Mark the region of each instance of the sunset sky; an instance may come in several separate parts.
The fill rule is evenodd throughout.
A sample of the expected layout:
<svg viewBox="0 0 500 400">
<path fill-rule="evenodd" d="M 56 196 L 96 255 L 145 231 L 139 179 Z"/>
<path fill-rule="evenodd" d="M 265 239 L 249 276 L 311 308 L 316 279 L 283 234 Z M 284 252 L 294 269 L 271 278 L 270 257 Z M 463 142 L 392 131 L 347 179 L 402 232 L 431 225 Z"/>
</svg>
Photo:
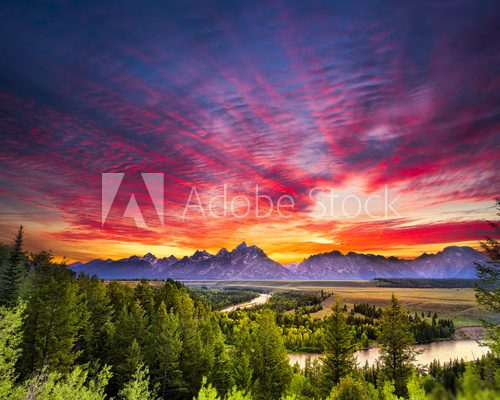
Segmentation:
<svg viewBox="0 0 500 400">
<path fill-rule="evenodd" d="M 51 249 L 56 256 L 83 261 L 95 258 L 117 258 L 150 252 L 158 256 L 183 256 L 201 248 L 215 253 L 221 246 L 230 249 L 242 241 L 260 246 L 271 258 L 286 263 L 333 249 L 410 257 L 452 245 L 476 246 L 491 231 L 485 220 L 496 218 L 494 199 L 500 195 L 500 50 L 498 1 L 457 1 L 435 2 L 299 2 L 295 1 L 245 2 L 100 2 L 55 2 L 52 6 L 10 2 L 0 12 L 0 242 L 10 242 L 19 223 L 25 226 L 27 247 L 31 250 Z M 101 173 L 125 174 L 103 226 L 101 216 Z M 140 173 L 163 173 L 163 225 Z M 280 196 L 288 195 L 283 218 L 274 209 L 267 218 L 256 217 L 255 186 L 276 205 Z M 208 213 L 210 200 L 225 190 L 238 215 L 245 214 L 245 195 L 250 205 L 247 217 L 224 216 L 221 196 L 212 202 L 214 213 Z M 132 219 L 123 215 L 132 194 L 148 226 L 138 228 Z M 204 210 L 186 206 L 194 187 Z M 269 211 L 269 201 L 261 197 L 258 203 L 260 215 Z M 363 210 L 368 197 L 378 195 L 370 204 L 370 216 Z M 395 211 L 384 214 L 385 195 Z"/>
</svg>

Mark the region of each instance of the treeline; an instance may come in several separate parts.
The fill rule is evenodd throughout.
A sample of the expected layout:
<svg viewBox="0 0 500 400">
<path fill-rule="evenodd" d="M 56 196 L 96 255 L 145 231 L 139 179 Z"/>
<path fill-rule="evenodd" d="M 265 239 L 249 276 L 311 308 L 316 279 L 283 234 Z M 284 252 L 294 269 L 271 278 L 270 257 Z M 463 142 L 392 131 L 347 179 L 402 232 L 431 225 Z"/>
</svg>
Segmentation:
<svg viewBox="0 0 500 400">
<path fill-rule="evenodd" d="M 377 339 L 381 354 L 376 369 L 358 368 L 354 354 L 356 347 L 356 328 L 348 323 L 349 313 L 337 302 L 333 303 L 331 315 L 321 322 L 308 319 L 307 314 L 299 314 L 296 321 L 281 319 L 292 317 L 265 307 L 250 311 L 237 310 L 238 319 L 233 319 L 207 305 L 205 300 L 193 298 L 190 290 L 179 282 L 167 281 L 161 286 L 151 286 L 144 280 L 134 288 L 114 282 L 105 283 L 94 277 L 77 276 L 64 265 L 54 263 L 49 253 L 27 254 L 22 249 L 23 233 L 20 229 L 13 246 L 1 246 L 0 267 L 1 306 L 0 311 L 0 399 L 83 400 L 120 399 L 124 400 L 191 399 L 205 400 L 352 399 L 360 400 L 443 399 L 456 393 L 458 399 L 495 398 L 498 393 L 498 343 L 491 347 L 492 353 L 477 364 L 467 364 L 464 372 L 458 371 L 453 388 L 447 388 L 438 373 L 443 366 L 434 368 L 437 374 L 419 374 L 415 367 L 415 342 L 409 315 L 394 296 L 377 320 Z M 322 329 L 324 355 L 321 362 L 310 363 L 304 371 L 290 366 L 285 346 L 283 325 L 296 323 L 313 330 Z M 231 328 L 223 321 L 233 321 Z"/>
<path fill-rule="evenodd" d="M 418 344 L 419 343 L 426 343 L 442 339 L 452 339 L 455 332 L 455 328 L 453 320 L 449 319 L 439 319 L 436 313 L 433 314 L 430 321 L 422 317 L 415 313 L 413 317 L 409 315 L 410 328 Z"/>
<path fill-rule="evenodd" d="M 474 288 L 479 283 L 479 279 L 467 279 L 451 278 L 443 279 L 421 278 L 376 278 L 373 280 L 378 287 L 401 288 Z"/>
<path fill-rule="evenodd" d="M 329 294 L 322 290 L 317 292 L 309 291 L 294 291 L 276 292 L 269 300 L 266 306 L 277 312 L 282 312 L 290 310 L 296 310 L 301 313 L 309 313 L 321 310 L 321 302 L 327 298 Z"/>
<path fill-rule="evenodd" d="M 380 318 L 382 315 L 383 310 L 379 307 L 377 309 L 375 305 L 371 305 L 365 302 L 357 304 L 354 304 L 352 309 L 354 313 L 358 313 L 368 317 L 374 318 L 372 319 Z"/>
<path fill-rule="evenodd" d="M 298 310 L 291 314 L 277 313 L 277 322 L 283 332 L 285 344 L 288 350 L 295 352 L 307 352 L 320 353 L 324 351 L 325 319 L 315 318 Z M 430 342 L 438 340 L 447 340 L 453 338 L 455 330 L 453 321 L 449 319 L 439 319 L 436 314 L 429 318 L 421 317 L 417 315 L 408 314 L 408 324 L 417 344 Z M 378 340 L 380 329 L 380 319 L 382 315 L 382 309 L 377 309 L 375 313 L 367 312 L 373 316 L 358 315 L 354 310 L 355 308 L 360 309 L 356 303 L 347 316 L 347 323 L 352 329 L 358 348 L 367 348 Z M 374 310 L 371 306 L 367 309 Z"/>
</svg>

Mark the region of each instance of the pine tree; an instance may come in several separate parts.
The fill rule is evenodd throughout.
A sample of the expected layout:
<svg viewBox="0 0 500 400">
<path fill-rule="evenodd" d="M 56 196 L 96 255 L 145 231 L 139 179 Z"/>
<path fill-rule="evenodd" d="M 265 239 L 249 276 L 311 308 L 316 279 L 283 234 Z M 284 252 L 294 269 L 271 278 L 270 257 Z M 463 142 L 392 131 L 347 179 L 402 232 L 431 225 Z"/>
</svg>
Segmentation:
<svg viewBox="0 0 500 400">
<path fill-rule="evenodd" d="M 500 244 L 497 239 L 488 238 L 485 242 L 480 243 L 489 261 L 485 263 L 476 263 L 476 270 L 480 283 L 476 285 L 475 290 L 476 299 L 478 303 L 494 313 L 500 313 Z M 488 329 L 488 333 L 486 343 L 500 366 L 500 326 L 483 321 L 483 325 Z M 500 224 L 493 222 L 491 224 L 495 232 L 495 236 L 500 236 Z M 500 216 L 500 199 L 497 199 L 496 205 Z"/>
<path fill-rule="evenodd" d="M 206 377 L 203 377 L 201 387 L 196 398 L 192 400 L 221 400 L 219 396 L 218 395 L 217 390 L 210 384 L 207 385 L 207 381 Z"/>
<path fill-rule="evenodd" d="M 76 346 L 82 327 L 86 324 L 87 313 L 85 311 L 83 300 L 73 272 L 63 265 L 52 264 L 49 253 L 43 253 L 30 258 L 35 270 L 30 275 L 24 290 L 27 301 L 26 316 L 24 327 L 23 352 L 20 361 L 20 366 L 23 373 L 28 374 L 38 370 L 46 369 L 50 372 L 52 371 L 67 372 L 81 352 Z"/>
<path fill-rule="evenodd" d="M 217 389 L 210 384 L 207 385 L 207 378 L 203 376 L 201 387 L 199 392 L 197 396 L 192 400 L 221 400 L 221 398 L 218 394 Z M 224 398 L 226 400 L 252 400 L 251 396 L 243 391 L 238 390 L 235 388 L 231 389 Z"/>
<path fill-rule="evenodd" d="M 414 346 L 415 340 L 410 330 L 410 326 L 407 314 L 402 308 L 395 295 L 393 293 L 390 304 L 384 310 L 380 322 L 380 333 L 378 339 L 380 350 L 380 355 L 379 359 L 383 367 L 383 375 L 385 379 L 394 382 L 396 395 L 401 396 L 406 396 L 407 391 L 406 387 L 408 379 L 411 375 L 416 354 Z"/>
<path fill-rule="evenodd" d="M 257 327 L 253 333 L 254 345 L 254 350 L 252 363 L 254 370 L 254 375 L 255 383 L 252 392 L 256 399 L 279 399 L 290 382 L 292 377 L 292 373 L 286 349 L 283 342 L 282 335 L 276 324 L 274 313 L 268 309 L 264 309 L 257 319 Z"/>
<path fill-rule="evenodd" d="M 321 359 L 316 357 L 312 362 L 310 357 L 307 357 L 303 373 L 309 380 L 317 393 L 319 394 L 321 386 L 321 380 L 322 376 L 321 372 L 322 368 Z M 319 395 L 316 395 L 315 398 L 319 397 Z"/>
<path fill-rule="evenodd" d="M 112 338 L 111 359 L 112 364 L 115 365 L 123 362 L 123 350 L 128 348 L 134 339 L 136 340 L 141 347 L 145 347 L 145 342 L 147 338 L 147 317 L 139 302 L 133 301 L 129 311 L 125 305 L 117 314 L 115 322 L 116 327 Z"/>
<path fill-rule="evenodd" d="M 312 384 L 309 378 L 300 372 L 300 368 L 298 371 L 294 373 L 291 382 L 288 387 L 286 391 L 286 395 L 291 397 L 297 400 L 307 400 L 312 399 L 319 398 L 316 388 Z"/>
<path fill-rule="evenodd" d="M 25 256 L 23 250 L 24 233 L 22 225 L 20 226 L 14 240 L 7 262 L 4 262 L 0 274 L 0 304 L 11 306 L 15 305 L 17 302 L 21 283 L 27 272 Z"/>
<path fill-rule="evenodd" d="M 251 363 L 252 346 L 250 333 L 247 325 L 246 324 L 241 327 L 236 337 L 234 353 L 232 358 L 233 362 L 233 375 L 236 387 L 241 390 L 249 390 L 252 383 L 252 377 L 253 371 Z"/>
<path fill-rule="evenodd" d="M 201 386 L 202 379 L 205 372 L 203 368 L 204 357 L 199 356 L 203 353 L 203 349 L 197 321 L 195 317 L 195 312 L 194 303 L 187 293 L 181 291 L 179 295 L 173 298 L 175 304 L 174 308 L 177 312 L 179 317 L 182 347 L 182 355 L 180 362 L 183 380 L 183 385 L 187 392 L 184 398 L 192 398 L 197 394 Z"/>
<path fill-rule="evenodd" d="M 460 389 L 457 396 L 457 400 L 484 400 L 497 399 L 500 391 L 498 387 L 500 379 L 498 369 L 496 373 L 496 380 L 495 385 L 485 385 L 481 379 L 476 367 L 474 364 L 468 364 L 461 380 Z"/>
<path fill-rule="evenodd" d="M 341 378 L 339 382 L 332 390 L 327 400 L 370 400 L 369 394 L 364 381 L 358 378 L 356 378 L 350 375 L 346 375 Z"/>
<path fill-rule="evenodd" d="M 202 361 L 202 371 L 208 371 L 207 376 L 208 379 L 220 393 L 225 393 L 235 385 L 231 372 L 231 362 L 224 342 L 224 338 L 217 320 L 212 313 L 207 310 L 201 310 L 203 315 L 199 322 L 198 329 L 202 344 L 202 350 L 199 357 Z"/>
<path fill-rule="evenodd" d="M 235 384 L 234 378 L 232 374 L 231 364 L 231 360 L 229 356 L 228 350 L 224 342 L 224 338 L 219 327 L 219 332 L 213 347 L 214 355 L 214 365 L 211 374 L 210 373 L 211 380 L 216 388 L 223 393 L 228 392 Z"/>
<path fill-rule="evenodd" d="M 489 259 L 488 263 L 482 264 L 477 263 L 476 266 L 477 273 L 480 280 L 480 284 L 476 286 L 475 291 L 478 303 L 484 306 L 495 313 L 500 313 L 500 243 L 496 240 L 492 238 L 488 238 L 485 242 L 480 243 L 483 249 L 485 254 Z M 500 236 L 500 224 L 493 222 L 491 224 L 495 232 L 495 236 Z M 500 199 L 497 199 L 497 208 L 500 216 Z"/>
<path fill-rule="evenodd" d="M 427 399 L 425 391 L 423 387 L 422 381 L 415 372 L 408 382 L 407 386 L 408 392 L 409 400 L 425 400 Z"/>
<path fill-rule="evenodd" d="M 9 259 L 10 254 L 10 250 L 9 246 L 0 243 L 0 291 L 1 289 L 2 291 L 4 282 L 3 283 L 3 278 L 6 271 Z M 0 293 L 0 305 L 3 300 L 3 293 Z"/>
<path fill-rule="evenodd" d="M 106 284 L 106 291 L 110 301 L 110 303 L 113 308 L 114 313 L 117 315 L 124 309 L 128 309 L 130 305 L 134 302 L 134 291 L 130 286 L 121 284 L 115 281 L 112 281 Z"/>
<path fill-rule="evenodd" d="M 148 319 L 147 315 L 145 311 L 137 299 L 132 305 L 129 315 L 128 320 L 129 327 L 129 332 L 130 336 L 136 339 L 141 346 L 144 346 L 144 342 L 147 337 L 147 331 Z"/>
<path fill-rule="evenodd" d="M 130 380 L 125 384 L 123 388 L 119 393 L 119 398 L 123 400 L 154 400 L 155 396 L 153 392 L 149 390 L 149 372 L 148 368 L 145 364 L 141 362 L 137 366 Z"/>
<path fill-rule="evenodd" d="M 83 294 L 83 300 L 86 310 L 88 310 L 88 322 L 83 328 L 82 347 L 83 351 L 79 361 L 83 363 L 99 359 L 103 361 L 108 361 L 108 357 L 110 350 L 110 340 L 113 329 L 113 317 L 114 313 L 105 285 L 96 277 L 79 276 L 78 279 L 80 290 Z"/>
<path fill-rule="evenodd" d="M 136 287 L 135 286 L 134 292 L 134 296 L 141 306 L 143 310 L 145 310 L 146 314 L 150 316 L 154 315 L 155 311 L 155 305 L 154 292 L 153 288 L 149 285 L 148 281 L 142 278 Z"/>
<path fill-rule="evenodd" d="M 384 400 L 404 400 L 404 399 L 400 397 L 395 393 L 396 389 L 393 382 L 391 381 L 386 381 L 380 391 L 381 393 L 381 398 Z"/>
<path fill-rule="evenodd" d="M 332 315 L 325 320 L 325 333 L 323 342 L 325 351 L 325 355 L 323 359 L 322 376 L 321 381 L 322 391 L 325 397 L 329 394 L 333 386 L 339 383 L 342 377 L 352 371 L 355 365 L 354 353 L 355 349 L 354 338 L 354 334 L 351 328 L 347 323 L 347 317 L 337 298 L 332 307 Z"/>
<path fill-rule="evenodd" d="M 121 388 L 131 379 L 141 364 L 143 364 L 143 357 L 142 350 L 137 340 L 133 339 L 131 343 L 122 354 L 121 361 L 114 366 L 115 375 L 113 378 L 113 384 L 112 391 L 116 387 Z"/>
<path fill-rule="evenodd" d="M 15 391 L 14 385 L 16 377 L 15 365 L 19 357 L 21 351 L 20 346 L 22 339 L 22 333 L 23 315 L 25 308 L 25 303 L 20 303 L 20 305 L 13 309 L 9 309 L 4 307 L 0 307 L 0 399 L 6 399 L 13 395 Z"/>
<path fill-rule="evenodd" d="M 365 349 L 369 347 L 370 343 L 368 336 L 367 336 L 365 331 L 363 331 L 363 332 L 360 339 L 361 340 L 361 344 Z"/>
<path fill-rule="evenodd" d="M 64 374 L 54 372 L 46 374 L 46 371 L 41 371 L 33 376 L 28 382 L 26 392 L 22 397 L 16 397 L 16 399 L 57 400 L 63 399 L 66 400 L 74 399 L 83 400 L 103 400 L 107 399 L 106 388 L 108 381 L 112 374 L 109 367 L 105 367 L 97 373 L 96 378 L 89 379 L 89 373 L 80 366 L 76 367 Z"/>
<path fill-rule="evenodd" d="M 139 362 L 142 362 L 142 349 L 145 349 L 148 335 L 147 326 L 147 317 L 139 302 L 129 298 L 130 303 L 115 298 L 118 304 L 123 304 L 122 309 L 118 311 L 110 333 L 109 344 L 109 353 L 106 361 L 112 365 L 114 374 L 110 381 L 108 389 L 111 395 L 115 395 L 131 377 Z M 117 291 L 116 296 L 128 296 L 128 292 Z M 136 357 L 137 361 L 132 365 L 130 360 Z M 124 351 L 128 351 L 128 356 L 124 357 Z M 135 349 L 131 346 L 135 342 Z M 135 355 L 131 353 L 138 353 Z"/>
<path fill-rule="evenodd" d="M 233 388 L 227 395 L 226 400 L 252 400 L 252 396 L 248 393 L 244 391 L 238 390 L 235 388 Z"/>
<path fill-rule="evenodd" d="M 155 314 L 150 330 L 148 344 L 148 359 L 151 370 L 151 381 L 159 387 L 159 395 L 165 399 L 171 399 L 182 395 L 182 373 L 180 369 L 180 356 L 182 348 L 182 343 L 180 337 L 180 323 L 177 315 L 172 312 L 167 313 L 164 302 L 162 301 Z"/>
</svg>

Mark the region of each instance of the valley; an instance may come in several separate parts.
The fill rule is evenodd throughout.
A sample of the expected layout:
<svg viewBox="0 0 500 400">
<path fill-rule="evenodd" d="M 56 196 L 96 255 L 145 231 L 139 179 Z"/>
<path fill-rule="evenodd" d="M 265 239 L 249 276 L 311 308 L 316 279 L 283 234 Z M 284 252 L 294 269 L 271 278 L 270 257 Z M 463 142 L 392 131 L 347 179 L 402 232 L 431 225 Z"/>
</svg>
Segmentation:
<svg viewBox="0 0 500 400">
<path fill-rule="evenodd" d="M 476 303 L 473 287 L 465 287 L 443 288 L 442 287 L 424 288 L 392 287 L 379 287 L 378 281 L 370 280 L 353 280 L 349 281 L 329 280 L 184 280 L 184 284 L 189 287 L 203 287 L 212 289 L 235 288 L 270 293 L 293 291 L 315 292 L 322 291 L 329 294 L 328 298 L 322 302 L 322 309 L 310 315 L 315 318 L 323 318 L 330 314 L 330 308 L 336 295 L 342 303 L 350 307 L 354 304 L 365 302 L 381 307 L 387 305 L 392 294 L 396 294 L 402 305 L 412 312 L 437 312 L 441 317 L 453 319 L 456 327 L 473 327 L 480 326 L 482 318 L 496 324 L 500 323 L 500 316 L 487 311 Z M 148 283 L 153 286 L 161 286 L 165 283 L 160 280 L 153 280 Z M 133 287 L 137 285 L 139 281 L 119 281 Z M 470 286 L 468 281 L 464 281 L 464 285 Z M 444 284 L 448 280 L 442 280 Z"/>
<path fill-rule="evenodd" d="M 377 282 L 373 281 L 313 281 L 309 280 L 299 281 L 283 281 L 279 280 L 269 281 L 186 281 L 186 285 L 201 285 L 214 288 L 227 286 L 245 288 L 257 288 L 271 292 L 287 290 L 316 291 L 323 290 L 332 294 L 329 298 L 322 303 L 323 309 L 310 316 L 322 318 L 330 313 L 330 307 L 336 294 L 342 303 L 351 306 L 356 303 L 367 302 L 382 307 L 388 303 L 392 293 L 396 294 L 401 303 L 409 310 L 413 312 L 437 312 L 444 317 L 453 319 L 457 327 L 468 326 L 479 326 L 482 318 L 494 323 L 500 323 L 500 316 L 487 311 L 476 303 L 473 288 L 395 288 L 377 287 Z"/>
</svg>

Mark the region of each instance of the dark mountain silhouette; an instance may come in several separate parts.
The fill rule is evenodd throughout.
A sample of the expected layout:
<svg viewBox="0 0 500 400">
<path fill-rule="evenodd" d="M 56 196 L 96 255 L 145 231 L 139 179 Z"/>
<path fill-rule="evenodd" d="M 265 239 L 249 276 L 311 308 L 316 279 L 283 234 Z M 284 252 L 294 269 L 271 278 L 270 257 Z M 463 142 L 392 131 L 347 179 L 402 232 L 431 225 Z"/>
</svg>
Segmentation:
<svg viewBox="0 0 500 400">
<path fill-rule="evenodd" d="M 424 254 L 412 260 L 351 252 L 345 254 L 335 251 L 310 256 L 301 263 L 286 267 L 272 260 L 257 245 L 248 246 L 243 242 L 230 252 L 224 248 L 215 254 L 198 250 L 192 255 L 178 259 L 174 256 L 159 258 L 149 253 L 142 257 L 134 256 L 118 260 L 95 260 L 85 263 L 75 263 L 69 266 L 77 273 L 82 272 L 105 279 L 164 279 L 168 278 L 179 279 L 299 279 L 346 279 L 401 278 L 476 278 L 474 263 L 487 260 L 483 254 L 469 247 L 450 246 L 435 254 Z"/>
<path fill-rule="evenodd" d="M 483 261 L 487 258 L 481 253 L 469 247 L 450 246 L 435 254 L 424 254 L 412 260 L 406 260 L 393 257 L 384 257 L 379 255 L 363 254 L 351 252 L 345 255 L 337 251 L 315 255 L 308 258 L 299 265 L 295 274 L 295 278 L 308 279 L 372 279 L 377 277 L 382 278 L 476 278 L 474 263 Z"/>
</svg>

